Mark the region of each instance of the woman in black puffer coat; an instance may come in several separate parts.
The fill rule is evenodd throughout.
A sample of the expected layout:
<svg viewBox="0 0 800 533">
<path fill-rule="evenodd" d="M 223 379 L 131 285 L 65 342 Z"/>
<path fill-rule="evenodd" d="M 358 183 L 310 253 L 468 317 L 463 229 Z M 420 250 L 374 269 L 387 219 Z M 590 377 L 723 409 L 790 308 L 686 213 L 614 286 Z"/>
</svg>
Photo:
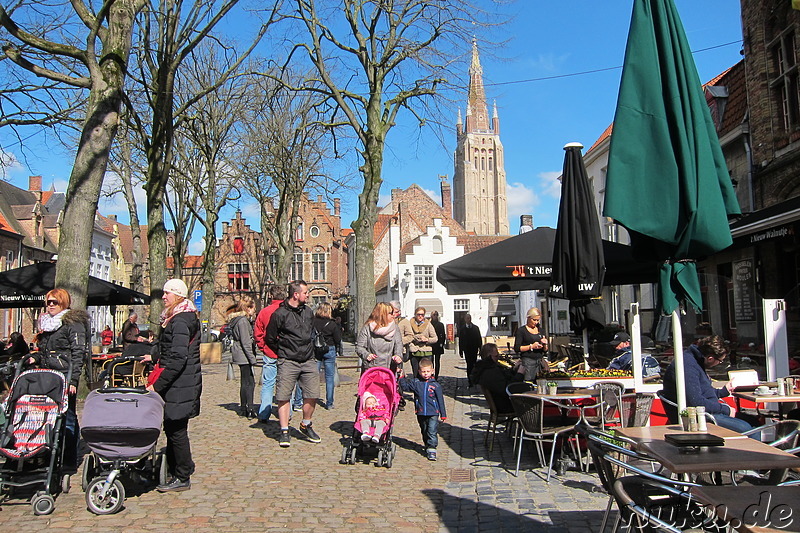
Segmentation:
<svg viewBox="0 0 800 533">
<path fill-rule="evenodd" d="M 160 394 L 165 401 L 164 422 L 164 431 L 167 438 L 166 458 L 171 478 L 165 483 L 156 487 L 159 492 L 182 491 L 190 489 L 190 477 L 195 470 L 188 434 L 188 420 L 199 415 L 202 386 L 199 350 L 200 336 L 200 325 L 195 307 L 191 301 L 186 299 L 188 290 L 184 282 L 178 279 L 171 279 L 164 286 L 165 311 L 162 315 L 162 331 L 159 342 L 158 358 L 154 358 L 163 370 L 156 381 L 148 388 Z"/>
<path fill-rule="evenodd" d="M 59 287 L 48 292 L 45 297 L 46 312 L 41 314 L 38 321 L 39 331 L 36 342 L 39 351 L 30 357 L 29 362 L 43 368 L 50 368 L 68 375 L 70 360 L 72 364 L 72 372 L 68 387 L 68 408 L 65 414 L 64 424 L 65 432 L 63 464 L 65 471 L 71 472 L 77 469 L 79 428 L 76 410 L 76 395 L 85 358 L 89 356 L 90 348 L 88 342 L 89 316 L 84 310 L 70 309 L 71 297 L 67 291 Z"/>
</svg>

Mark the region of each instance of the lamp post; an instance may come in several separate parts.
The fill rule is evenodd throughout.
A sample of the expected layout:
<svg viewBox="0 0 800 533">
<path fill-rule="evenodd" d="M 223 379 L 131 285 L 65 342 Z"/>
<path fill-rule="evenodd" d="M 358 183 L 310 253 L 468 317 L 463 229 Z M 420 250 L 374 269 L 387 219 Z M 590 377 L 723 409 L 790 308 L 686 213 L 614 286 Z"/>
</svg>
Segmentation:
<svg viewBox="0 0 800 533">
<path fill-rule="evenodd" d="M 412 275 L 409 269 L 407 268 L 404 273 L 400 284 L 402 296 L 401 303 L 403 309 L 401 309 L 401 315 L 405 316 L 404 310 L 407 307 L 406 302 L 406 298 L 409 287 L 412 279 Z"/>
</svg>

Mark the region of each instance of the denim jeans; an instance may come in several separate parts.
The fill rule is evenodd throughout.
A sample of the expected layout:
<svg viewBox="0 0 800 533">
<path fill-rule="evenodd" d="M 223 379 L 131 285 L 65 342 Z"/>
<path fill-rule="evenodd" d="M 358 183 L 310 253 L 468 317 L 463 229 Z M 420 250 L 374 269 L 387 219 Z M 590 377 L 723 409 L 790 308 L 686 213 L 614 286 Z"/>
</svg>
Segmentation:
<svg viewBox="0 0 800 533">
<path fill-rule="evenodd" d="M 65 413 L 64 420 L 64 446 L 63 465 L 70 469 L 77 467 L 78 459 L 78 447 L 80 430 L 79 421 L 76 412 L 76 395 L 69 394 L 68 399 L 68 408 Z"/>
<path fill-rule="evenodd" d="M 263 356 L 262 378 L 261 397 L 261 402 L 258 413 L 258 419 L 264 421 L 268 420 L 271 414 L 274 397 L 275 384 L 277 372 L 276 359 L 265 356 Z"/>
<path fill-rule="evenodd" d="M 336 346 L 329 346 L 329 350 L 319 361 L 319 369 L 324 370 L 325 376 L 326 400 L 325 408 L 330 409 L 334 404 L 334 397 L 336 365 Z"/>
<path fill-rule="evenodd" d="M 749 422 L 738 417 L 733 417 L 722 414 L 715 414 L 714 417 L 718 426 L 741 433 L 754 428 Z M 749 436 L 756 440 L 760 440 L 760 431 Z"/>
<path fill-rule="evenodd" d="M 438 443 L 438 431 L 439 419 L 438 415 L 433 415 L 429 416 L 425 415 L 417 415 L 417 417 L 426 451 L 436 450 Z"/>
</svg>

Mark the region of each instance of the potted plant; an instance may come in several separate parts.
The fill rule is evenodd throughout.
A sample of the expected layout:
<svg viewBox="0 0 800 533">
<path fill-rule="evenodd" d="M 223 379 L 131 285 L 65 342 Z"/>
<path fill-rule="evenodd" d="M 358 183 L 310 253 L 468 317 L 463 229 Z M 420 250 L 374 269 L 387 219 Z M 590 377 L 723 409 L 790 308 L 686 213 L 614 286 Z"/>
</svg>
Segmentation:
<svg viewBox="0 0 800 533">
<path fill-rule="evenodd" d="M 688 410 L 684 409 L 679 412 L 681 422 L 681 426 L 684 431 L 689 431 L 689 421 Z"/>
<path fill-rule="evenodd" d="M 553 395 L 557 394 L 557 383 L 553 381 L 549 381 L 548 380 L 547 385 L 548 394 Z"/>
</svg>

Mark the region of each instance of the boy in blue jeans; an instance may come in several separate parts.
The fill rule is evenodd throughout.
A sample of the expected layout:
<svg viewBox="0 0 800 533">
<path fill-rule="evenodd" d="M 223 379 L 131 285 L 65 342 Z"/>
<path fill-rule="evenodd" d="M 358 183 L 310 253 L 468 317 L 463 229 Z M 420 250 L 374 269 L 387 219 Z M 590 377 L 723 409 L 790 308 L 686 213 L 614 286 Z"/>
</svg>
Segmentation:
<svg viewBox="0 0 800 533">
<path fill-rule="evenodd" d="M 418 369 L 419 377 L 415 379 L 409 379 L 404 376 L 400 378 L 400 387 L 405 391 L 413 392 L 415 399 L 415 410 L 426 450 L 428 460 L 433 461 L 437 460 L 438 433 L 439 417 L 442 421 L 446 421 L 446 412 L 442 389 L 441 385 L 435 380 L 433 363 L 428 357 L 420 360 Z"/>
</svg>

